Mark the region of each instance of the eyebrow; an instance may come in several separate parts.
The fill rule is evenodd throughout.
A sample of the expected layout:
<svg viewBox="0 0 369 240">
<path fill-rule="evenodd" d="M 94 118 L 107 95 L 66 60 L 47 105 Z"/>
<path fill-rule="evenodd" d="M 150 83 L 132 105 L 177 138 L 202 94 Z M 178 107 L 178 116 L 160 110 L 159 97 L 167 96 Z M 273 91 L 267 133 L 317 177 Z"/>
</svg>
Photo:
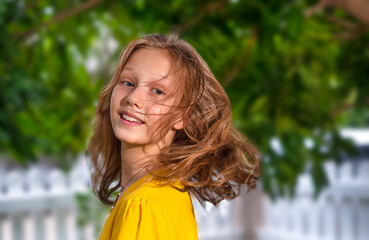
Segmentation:
<svg viewBox="0 0 369 240">
<path fill-rule="evenodd" d="M 150 83 L 150 85 L 157 84 L 162 87 L 167 89 L 171 88 L 169 86 L 165 86 L 165 84 L 159 83 L 159 82 L 168 78 L 170 74 L 166 74 L 166 75 L 161 77 L 158 79 L 154 79 L 154 81 Z M 124 72 L 128 72 L 136 70 L 132 67 L 128 66 L 129 67 L 123 67 L 123 68 L 119 76 L 121 76 Z"/>
<path fill-rule="evenodd" d="M 126 71 L 132 71 L 135 69 L 131 67 L 123 67 L 123 70 L 122 68 L 121 74 Z"/>
</svg>

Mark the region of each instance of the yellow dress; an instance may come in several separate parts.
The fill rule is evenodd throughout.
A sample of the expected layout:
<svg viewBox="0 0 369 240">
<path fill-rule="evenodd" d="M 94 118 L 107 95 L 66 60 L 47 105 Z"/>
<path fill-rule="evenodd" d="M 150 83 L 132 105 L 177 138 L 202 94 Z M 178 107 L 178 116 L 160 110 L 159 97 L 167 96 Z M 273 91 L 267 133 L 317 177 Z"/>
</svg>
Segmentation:
<svg viewBox="0 0 369 240">
<path fill-rule="evenodd" d="M 168 185 L 161 187 L 157 186 L 153 181 L 147 181 L 149 174 L 133 184 L 125 191 L 117 202 L 115 207 L 111 211 L 105 223 L 99 238 L 99 240 L 149 240 L 153 239 L 168 240 L 189 240 L 198 239 L 196 223 L 192 202 L 188 191 L 181 191 Z M 183 187 L 179 182 L 173 185 L 178 188 L 183 189 Z"/>
</svg>

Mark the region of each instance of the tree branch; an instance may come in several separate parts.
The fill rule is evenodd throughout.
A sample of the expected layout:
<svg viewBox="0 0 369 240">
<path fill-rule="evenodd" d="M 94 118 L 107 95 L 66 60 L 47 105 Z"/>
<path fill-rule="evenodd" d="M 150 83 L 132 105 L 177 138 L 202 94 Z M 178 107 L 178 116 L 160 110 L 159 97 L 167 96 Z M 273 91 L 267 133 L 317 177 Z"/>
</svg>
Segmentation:
<svg viewBox="0 0 369 240">
<path fill-rule="evenodd" d="M 208 15 L 208 14 L 218 10 L 224 8 L 228 1 L 226 0 L 220 0 L 220 1 L 207 4 L 199 10 L 199 14 L 194 18 L 193 18 L 189 21 L 177 27 L 174 31 L 177 35 L 181 35 L 182 33 L 198 24 L 202 19 Z"/>
<path fill-rule="evenodd" d="M 13 37 L 20 38 L 25 38 L 31 35 L 36 32 L 39 28 L 46 27 L 54 23 L 60 22 L 66 19 L 74 16 L 87 10 L 104 1 L 105 0 L 90 0 L 74 8 L 69 10 L 63 11 L 57 14 L 51 19 L 41 24 L 41 26 L 37 27 L 34 28 L 24 32 L 16 32 L 12 34 Z"/>
<path fill-rule="evenodd" d="M 328 7 L 339 8 L 343 10 L 347 13 L 355 18 L 364 25 L 368 25 L 369 23 L 369 0 L 320 0 L 316 5 L 310 8 L 305 11 L 305 16 L 309 17 L 315 14 L 315 13 Z"/>
<path fill-rule="evenodd" d="M 336 35 L 335 38 L 341 40 L 349 40 L 354 39 L 365 33 L 365 32 L 369 30 L 369 26 L 359 26 L 349 31 L 343 32 Z"/>
<path fill-rule="evenodd" d="M 252 51 L 256 43 L 257 37 L 257 33 L 256 29 L 253 29 L 251 37 L 249 41 L 247 42 L 245 50 L 240 60 L 231 71 L 227 76 L 225 76 L 223 85 L 224 87 L 228 86 L 241 71 L 247 62 Z"/>
<path fill-rule="evenodd" d="M 335 110 L 331 112 L 331 116 L 334 118 L 341 114 L 342 112 L 346 111 L 355 107 L 355 104 L 345 104 L 343 105 L 337 109 L 335 109 Z M 365 105 L 369 106 L 369 98 L 368 96 L 365 100 L 364 106 Z"/>
<path fill-rule="evenodd" d="M 31 9 L 38 4 L 40 0 L 35 0 L 31 1 L 27 2 L 27 3 L 25 7 L 25 11 L 29 10 L 30 9 Z"/>
<path fill-rule="evenodd" d="M 324 18 L 328 21 L 336 24 L 346 28 L 346 29 L 350 29 L 352 30 L 357 28 L 357 25 L 350 21 L 343 19 L 338 18 L 332 15 L 324 15 Z"/>
<path fill-rule="evenodd" d="M 317 13 L 318 12 L 322 10 L 328 6 L 328 2 L 326 0 L 322 0 L 320 1 L 315 5 L 310 8 L 306 9 L 304 13 L 306 17 L 310 17 Z"/>
<path fill-rule="evenodd" d="M 320 0 L 316 5 L 310 8 L 305 11 L 305 16 L 309 17 L 313 15 L 317 12 L 326 8 L 330 7 L 337 8 L 341 9 L 356 19 L 359 23 L 355 25 L 355 24 L 344 19 L 341 19 L 334 16 L 324 16 L 327 20 L 338 25 L 345 27 L 348 31 L 340 33 L 335 36 L 336 39 L 346 40 L 356 38 L 366 32 L 369 28 L 369 0 Z"/>
</svg>

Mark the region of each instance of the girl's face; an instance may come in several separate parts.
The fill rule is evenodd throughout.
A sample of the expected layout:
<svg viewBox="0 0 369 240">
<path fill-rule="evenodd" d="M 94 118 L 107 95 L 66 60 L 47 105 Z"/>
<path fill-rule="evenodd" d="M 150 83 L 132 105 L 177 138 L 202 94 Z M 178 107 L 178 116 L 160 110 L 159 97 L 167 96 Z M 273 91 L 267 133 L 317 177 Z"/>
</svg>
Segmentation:
<svg viewBox="0 0 369 240">
<path fill-rule="evenodd" d="M 170 109 L 170 106 L 174 104 L 173 87 L 173 74 L 169 73 L 171 65 L 170 60 L 164 51 L 143 48 L 135 51 L 131 56 L 121 72 L 120 77 L 113 90 L 110 101 L 110 114 L 112 127 L 116 137 L 123 142 L 130 145 L 146 145 L 159 142 L 164 139 L 156 139 L 151 137 L 155 133 L 155 129 L 150 129 L 154 124 L 161 120 Z M 166 136 L 164 140 L 168 145 L 174 139 L 175 129 L 183 128 L 180 120 Z"/>
</svg>

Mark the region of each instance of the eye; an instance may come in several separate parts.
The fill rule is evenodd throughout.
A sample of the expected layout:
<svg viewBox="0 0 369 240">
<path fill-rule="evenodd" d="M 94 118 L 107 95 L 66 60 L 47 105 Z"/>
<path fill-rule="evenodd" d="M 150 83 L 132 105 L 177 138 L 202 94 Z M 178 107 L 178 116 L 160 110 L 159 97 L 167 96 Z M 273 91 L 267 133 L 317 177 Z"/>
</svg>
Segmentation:
<svg viewBox="0 0 369 240">
<path fill-rule="evenodd" d="M 158 95 L 162 95 L 165 93 L 161 91 L 162 90 L 157 89 L 153 89 L 152 92 Z"/>
<path fill-rule="evenodd" d="M 122 81 L 121 83 L 126 86 L 129 87 L 133 87 L 134 86 L 132 82 L 128 81 Z"/>
</svg>

